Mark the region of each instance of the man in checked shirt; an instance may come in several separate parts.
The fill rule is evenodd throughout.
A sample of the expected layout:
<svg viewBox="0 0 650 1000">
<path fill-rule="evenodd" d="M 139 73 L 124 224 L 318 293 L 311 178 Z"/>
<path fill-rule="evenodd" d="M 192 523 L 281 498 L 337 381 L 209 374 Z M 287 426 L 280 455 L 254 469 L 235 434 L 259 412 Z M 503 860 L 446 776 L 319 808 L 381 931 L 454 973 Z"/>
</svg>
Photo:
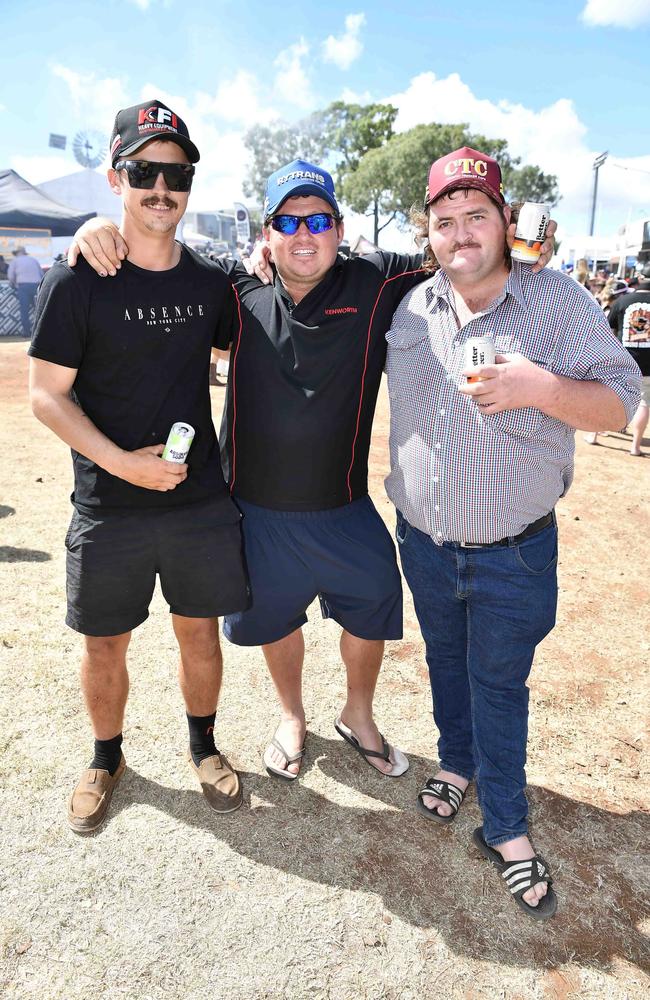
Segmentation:
<svg viewBox="0 0 650 1000">
<path fill-rule="evenodd" d="M 548 268 L 533 276 L 530 268 L 511 259 L 504 239 L 512 211 L 505 205 L 498 162 L 478 151 L 462 148 L 436 161 L 431 167 L 424 212 L 416 221 L 428 245 L 424 259 L 432 276 L 406 295 L 395 314 L 389 331 L 387 372 L 391 411 L 391 471 L 385 486 L 397 509 L 397 535 L 403 571 L 412 593 L 426 649 L 439 742 L 440 769 L 418 794 L 418 806 L 428 818 L 444 824 L 453 821 L 470 781 L 475 780 L 484 823 L 474 834 L 475 845 L 497 867 L 518 905 L 537 920 L 552 916 L 558 904 L 547 868 L 528 840 L 525 764 L 528 714 L 528 678 L 536 646 L 554 626 L 557 596 L 557 530 L 553 506 L 572 484 L 575 428 L 592 431 L 622 428 L 639 404 L 639 368 L 610 332 L 606 319 L 592 297 L 570 278 Z M 491 336 L 496 343 L 496 363 L 477 370 L 482 380 L 467 384 L 463 348 L 468 338 Z"/>
</svg>

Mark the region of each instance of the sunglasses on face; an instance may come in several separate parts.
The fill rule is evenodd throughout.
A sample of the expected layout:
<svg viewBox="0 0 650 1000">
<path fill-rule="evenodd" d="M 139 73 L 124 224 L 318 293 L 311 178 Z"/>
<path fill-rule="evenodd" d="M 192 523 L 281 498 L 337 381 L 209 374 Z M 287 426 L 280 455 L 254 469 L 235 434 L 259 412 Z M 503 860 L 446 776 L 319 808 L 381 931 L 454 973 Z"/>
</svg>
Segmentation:
<svg viewBox="0 0 650 1000">
<path fill-rule="evenodd" d="M 126 160 L 117 160 L 114 170 L 126 170 L 130 187 L 142 189 L 153 189 L 160 173 L 164 176 L 165 184 L 169 191 L 178 192 L 186 192 L 190 191 L 195 170 L 194 165 L 182 163 L 166 163 L 143 160 Z"/>
<path fill-rule="evenodd" d="M 290 215 L 281 214 L 274 216 L 270 219 L 270 225 L 276 231 L 286 235 L 293 235 L 298 231 L 300 224 L 304 222 L 309 232 L 313 235 L 317 235 L 331 230 L 335 224 L 340 219 L 329 213 L 314 213 L 306 216 Z"/>
</svg>

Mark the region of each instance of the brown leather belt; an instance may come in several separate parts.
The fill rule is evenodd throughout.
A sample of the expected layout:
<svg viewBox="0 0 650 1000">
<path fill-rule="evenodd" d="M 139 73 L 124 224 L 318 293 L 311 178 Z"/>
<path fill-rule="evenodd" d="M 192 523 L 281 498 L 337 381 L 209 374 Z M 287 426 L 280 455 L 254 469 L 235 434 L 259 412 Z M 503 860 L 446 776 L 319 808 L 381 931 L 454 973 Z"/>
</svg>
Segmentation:
<svg viewBox="0 0 650 1000">
<path fill-rule="evenodd" d="M 552 511 L 536 521 L 528 525 L 522 532 L 515 536 L 504 538 L 500 540 L 488 543 L 473 543 L 461 542 L 457 544 L 464 548 L 482 548 L 501 547 L 519 543 L 525 539 L 535 535 L 552 523 L 554 519 L 554 512 Z"/>
</svg>

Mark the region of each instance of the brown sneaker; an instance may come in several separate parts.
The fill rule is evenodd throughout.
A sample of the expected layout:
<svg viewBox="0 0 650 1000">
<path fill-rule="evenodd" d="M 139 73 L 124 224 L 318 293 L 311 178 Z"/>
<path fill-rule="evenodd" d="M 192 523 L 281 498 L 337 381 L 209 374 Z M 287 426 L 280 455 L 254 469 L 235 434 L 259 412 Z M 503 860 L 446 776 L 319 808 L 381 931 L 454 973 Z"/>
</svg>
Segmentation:
<svg viewBox="0 0 650 1000">
<path fill-rule="evenodd" d="M 106 816 L 114 790 L 126 767 L 123 754 L 116 772 L 112 777 L 107 770 L 90 768 L 84 771 L 69 800 L 67 818 L 69 826 L 77 833 L 92 833 L 100 827 Z"/>
<path fill-rule="evenodd" d="M 241 806 L 243 799 L 242 786 L 237 772 L 233 769 L 224 755 L 219 753 L 203 760 L 197 768 L 189 752 L 188 757 L 191 768 L 199 778 L 204 796 L 212 809 L 220 813 L 228 813 L 236 810 Z"/>
</svg>

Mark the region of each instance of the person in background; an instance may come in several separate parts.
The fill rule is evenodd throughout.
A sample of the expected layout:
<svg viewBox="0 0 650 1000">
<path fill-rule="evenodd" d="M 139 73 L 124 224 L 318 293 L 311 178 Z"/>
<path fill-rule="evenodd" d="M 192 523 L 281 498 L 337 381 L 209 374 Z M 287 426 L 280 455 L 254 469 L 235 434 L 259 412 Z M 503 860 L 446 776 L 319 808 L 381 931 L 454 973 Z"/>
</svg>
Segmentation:
<svg viewBox="0 0 650 1000">
<path fill-rule="evenodd" d="M 28 254 L 24 247 L 20 246 L 13 251 L 13 259 L 9 265 L 7 275 L 9 282 L 15 291 L 19 302 L 21 321 L 23 332 L 26 337 L 31 336 L 31 323 L 30 312 L 35 299 L 38 288 L 43 276 L 43 272 L 39 263 L 34 257 Z"/>
</svg>

